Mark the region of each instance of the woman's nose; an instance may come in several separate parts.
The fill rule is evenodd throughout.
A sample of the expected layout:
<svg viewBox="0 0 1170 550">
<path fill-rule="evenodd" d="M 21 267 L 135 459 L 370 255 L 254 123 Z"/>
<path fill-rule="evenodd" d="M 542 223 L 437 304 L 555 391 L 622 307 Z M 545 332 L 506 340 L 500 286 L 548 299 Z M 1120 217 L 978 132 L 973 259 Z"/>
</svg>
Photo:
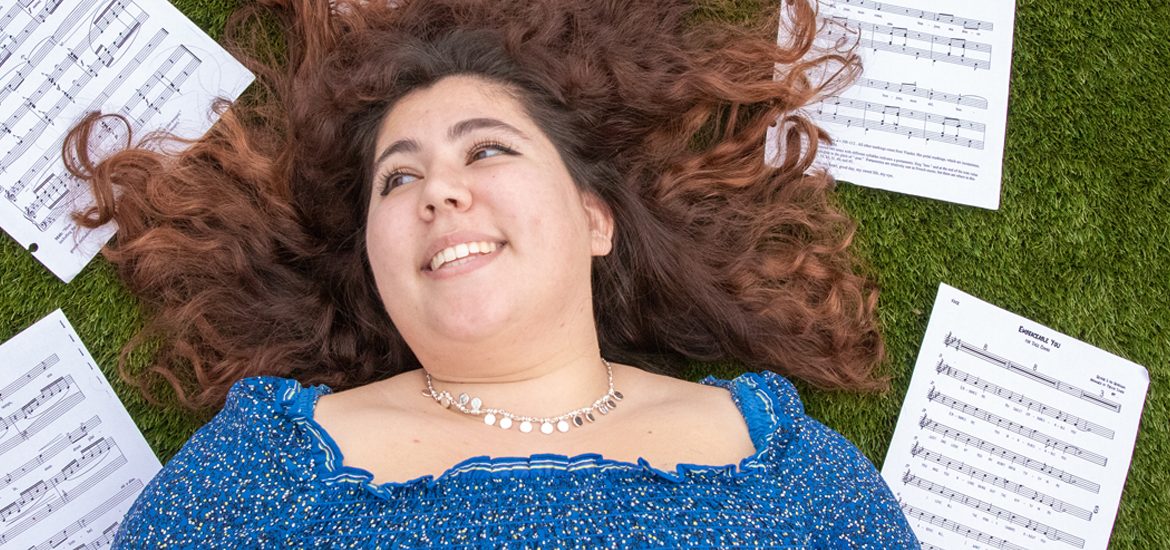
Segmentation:
<svg viewBox="0 0 1170 550">
<path fill-rule="evenodd" d="M 472 193 L 465 180 L 455 171 L 433 171 L 422 182 L 423 190 L 420 202 L 420 215 L 424 220 L 431 221 L 441 212 L 455 212 L 468 210 L 472 203 Z"/>
</svg>

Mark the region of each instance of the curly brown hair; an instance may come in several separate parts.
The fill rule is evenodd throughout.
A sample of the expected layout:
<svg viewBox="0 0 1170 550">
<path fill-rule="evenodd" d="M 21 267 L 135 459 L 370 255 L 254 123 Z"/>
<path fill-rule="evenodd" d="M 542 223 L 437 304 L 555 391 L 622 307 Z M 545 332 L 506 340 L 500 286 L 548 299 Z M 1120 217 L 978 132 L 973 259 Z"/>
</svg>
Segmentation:
<svg viewBox="0 0 1170 550">
<path fill-rule="evenodd" d="M 829 201 L 833 178 L 811 166 L 819 143 L 828 139 L 799 109 L 849 83 L 860 69 L 852 52 L 814 48 L 819 29 L 813 1 L 786 0 L 790 16 L 777 44 L 775 7 L 748 25 L 695 21 L 693 8 L 681 1 L 449 0 L 329 3 L 312 0 L 267 0 L 240 9 L 229 22 L 227 46 L 257 74 L 258 83 L 246 101 L 219 106 L 221 118 L 212 130 L 177 153 L 163 153 L 157 136 L 96 161 L 86 141 L 102 117 L 92 114 L 75 128 L 64 150 L 68 167 L 94 187 L 98 205 L 77 216 L 87 226 L 116 221 L 120 229 L 103 253 L 147 310 L 148 324 L 123 351 L 118 371 L 151 397 L 154 384 L 164 379 L 188 408 L 220 405 L 232 383 L 247 376 L 279 375 L 342 389 L 369 383 L 420 366 L 382 307 L 366 258 L 363 239 L 374 138 L 382 116 L 402 95 L 453 74 L 471 74 L 506 84 L 555 145 L 578 186 L 601 197 L 616 217 L 614 251 L 594 260 L 593 294 L 600 345 L 605 356 L 678 376 L 686 360 L 736 360 L 751 368 L 770 369 L 826 388 L 879 389 L 886 383 L 873 372 L 884 352 L 875 317 L 877 290 L 856 271 L 849 247 L 855 225 Z M 773 124 L 782 129 L 780 157 L 769 165 L 763 159 L 765 134 Z M 145 373 L 128 370 L 130 351 L 158 346 Z M 277 49 L 265 37 L 274 15 L 285 38 Z M 832 73 L 814 84 L 808 77 L 813 70 Z"/>
</svg>

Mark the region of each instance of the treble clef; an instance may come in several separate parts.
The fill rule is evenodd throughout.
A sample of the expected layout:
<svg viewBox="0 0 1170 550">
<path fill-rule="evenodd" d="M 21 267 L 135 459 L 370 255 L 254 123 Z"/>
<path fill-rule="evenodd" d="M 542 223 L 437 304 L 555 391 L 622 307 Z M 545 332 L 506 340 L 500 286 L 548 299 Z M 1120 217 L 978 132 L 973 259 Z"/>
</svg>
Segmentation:
<svg viewBox="0 0 1170 550">
<path fill-rule="evenodd" d="M 959 348 L 958 347 L 957 343 L 959 340 L 951 334 L 953 333 L 948 333 L 944 340 L 944 346 Z"/>
</svg>

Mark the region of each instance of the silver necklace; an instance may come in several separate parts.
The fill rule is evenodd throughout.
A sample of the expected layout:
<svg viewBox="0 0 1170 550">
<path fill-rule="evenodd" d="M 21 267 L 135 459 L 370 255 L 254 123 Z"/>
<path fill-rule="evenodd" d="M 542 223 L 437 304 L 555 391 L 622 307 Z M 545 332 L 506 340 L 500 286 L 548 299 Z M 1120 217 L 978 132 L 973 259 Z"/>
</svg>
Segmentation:
<svg viewBox="0 0 1170 550">
<path fill-rule="evenodd" d="M 515 423 L 521 433 L 529 433 L 538 425 L 540 432 L 547 435 L 557 431 L 564 433 L 569 431 L 571 427 L 579 428 L 596 421 L 595 411 L 601 415 L 607 415 L 624 398 L 623 394 L 614 388 L 611 364 L 603 358 L 602 361 L 607 369 L 608 391 L 589 406 L 576 409 L 556 416 L 546 417 L 535 417 L 520 415 L 498 408 L 484 407 L 481 399 L 462 392 L 455 398 L 446 390 L 438 391 L 433 387 L 431 375 L 424 370 L 427 388 L 422 390 L 423 395 L 428 396 L 445 408 L 453 408 L 464 414 L 483 417 L 483 422 L 489 426 L 496 426 L 505 430 L 510 429 Z"/>
</svg>

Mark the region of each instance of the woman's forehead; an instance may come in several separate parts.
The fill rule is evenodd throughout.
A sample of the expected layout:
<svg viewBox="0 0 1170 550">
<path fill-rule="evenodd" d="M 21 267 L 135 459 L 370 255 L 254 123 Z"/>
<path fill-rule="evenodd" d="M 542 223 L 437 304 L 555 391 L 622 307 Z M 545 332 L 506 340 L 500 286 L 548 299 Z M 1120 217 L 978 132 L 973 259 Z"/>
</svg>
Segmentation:
<svg viewBox="0 0 1170 550">
<path fill-rule="evenodd" d="M 404 96 L 389 109 L 381 124 L 380 139 L 393 139 L 400 136 L 391 136 L 421 125 L 435 124 L 448 127 L 464 120 L 473 119 L 493 119 L 502 121 L 514 127 L 531 126 L 532 122 L 511 89 L 505 85 L 484 78 L 467 75 L 457 75 L 443 78 L 429 86 L 415 89 Z"/>
</svg>

